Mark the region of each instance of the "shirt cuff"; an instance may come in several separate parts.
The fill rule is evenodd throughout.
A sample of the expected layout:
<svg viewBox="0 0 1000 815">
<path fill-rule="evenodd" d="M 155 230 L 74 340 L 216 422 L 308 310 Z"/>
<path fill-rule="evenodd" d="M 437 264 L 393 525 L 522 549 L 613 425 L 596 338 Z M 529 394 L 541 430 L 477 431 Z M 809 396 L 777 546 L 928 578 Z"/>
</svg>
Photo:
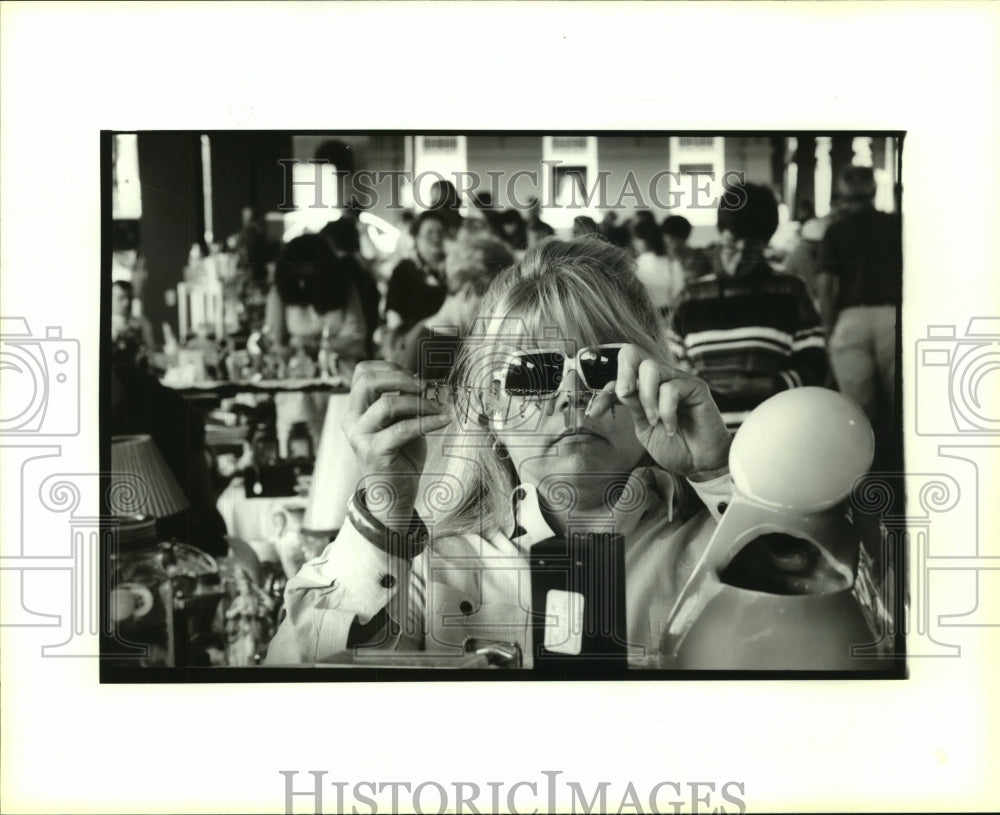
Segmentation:
<svg viewBox="0 0 1000 815">
<path fill-rule="evenodd" d="M 365 503 L 365 489 L 360 487 L 348 504 L 347 516 L 353 526 L 369 543 L 392 556 L 411 561 L 425 549 L 428 538 L 428 532 L 425 525 L 415 509 L 409 521 L 389 529 L 370 512 Z"/>
<path fill-rule="evenodd" d="M 727 472 L 709 481 L 698 482 L 688 479 L 688 481 L 715 520 L 719 521 L 731 502 L 733 493 L 733 486 L 731 473 Z"/>
<path fill-rule="evenodd" d="M 338 610 L 358 617 L 361 623 L 366 623 L 388 605 L 409 578 L 410 559 L 396 557 L 385 549 L 372 544 L 354 525 L 349 515 L 335 540 L 316 558 L 306 563 L 286 587 L 286 609 L 294 624 L 300 624 L 300 618 L 311 617 L 321 610 Z"/>
</svg>

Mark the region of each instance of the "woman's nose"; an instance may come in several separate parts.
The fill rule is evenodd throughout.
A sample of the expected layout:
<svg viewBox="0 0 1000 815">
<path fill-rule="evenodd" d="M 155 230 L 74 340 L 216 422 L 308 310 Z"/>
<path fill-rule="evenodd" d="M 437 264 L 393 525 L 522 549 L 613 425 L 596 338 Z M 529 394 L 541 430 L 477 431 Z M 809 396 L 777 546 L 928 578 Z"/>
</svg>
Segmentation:
<svg viewBox="0 0 1000 815">
<path fill-rule="evenodd" d="M 592 395 L 577 372 L 572 370 L 566 373 L 561 382 L 553 405 L 568 415 L 571 411 L 580 410 L 585 410 Z"/>
</svg>

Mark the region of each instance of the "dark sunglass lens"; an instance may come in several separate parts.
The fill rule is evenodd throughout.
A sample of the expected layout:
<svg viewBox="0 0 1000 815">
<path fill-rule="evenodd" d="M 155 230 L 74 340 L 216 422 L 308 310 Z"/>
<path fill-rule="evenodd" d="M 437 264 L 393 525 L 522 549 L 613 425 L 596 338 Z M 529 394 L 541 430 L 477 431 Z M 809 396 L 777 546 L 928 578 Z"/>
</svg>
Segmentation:
<svg viewBox="0 0 1000 815">
<path fill-rule="evenodd" d="M 562 379 L 564 356 L 560 353 L 531 353 L 518 356 L 510 362 L 506 372 L 505 389 L 510 395 L 525 394 L 550 393 L 557 390 Z"/>
<path fill-rule="evenodd" d="M 609 383 L 617 380 L 618 370 L 618 359 L 620 348 L 596 347 L 582 350 L 580 357 L 580 367 L 587 386 L 593 390 L 599 390 Z"/>
</svg>

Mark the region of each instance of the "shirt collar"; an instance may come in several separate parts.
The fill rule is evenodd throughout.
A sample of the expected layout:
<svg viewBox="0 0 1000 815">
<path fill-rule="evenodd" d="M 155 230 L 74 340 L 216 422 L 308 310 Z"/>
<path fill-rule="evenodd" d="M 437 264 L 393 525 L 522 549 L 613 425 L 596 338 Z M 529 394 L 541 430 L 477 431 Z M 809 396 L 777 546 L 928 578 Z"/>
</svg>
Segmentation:
<svg viewBox="0 0 1000 815">
<path fill-rule="evenodd" d="M 608 531 L 614 531 L 628 537 L 648 513 L 658 510 L 665 511 L 669 520 L 673 520 L 675 482 L 669 473 L 659 468 L 642 466 L 637 468 L 631 473 L 623 493 L 613 509 Z M 536 486 L 529 483 L 522 483 L 512 491 L 513 521 L 506 531 L 508 537 L 523 551 L 530 549 L 535 543 L 555 537 L 555 533 L 547 523 L 541 510 Z"/>
</svg>

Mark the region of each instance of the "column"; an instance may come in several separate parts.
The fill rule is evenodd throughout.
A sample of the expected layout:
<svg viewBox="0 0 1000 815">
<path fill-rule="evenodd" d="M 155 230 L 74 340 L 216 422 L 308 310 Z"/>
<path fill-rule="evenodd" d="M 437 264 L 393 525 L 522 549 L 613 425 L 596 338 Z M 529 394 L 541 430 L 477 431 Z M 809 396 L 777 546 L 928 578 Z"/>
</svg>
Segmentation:
<svg viewBox="0 0 1000 815">
<path fill-rule="evenodd" d="M 797 211 L 801 201 L 808 200 L 816 205 L 815 183 L 816 157 L 816 141 L 814 137 L 801 134 L 797 137 L 797 146 L 793 158 L 797 171 L 797 178 L 793 211 Z"/>
</svg>

